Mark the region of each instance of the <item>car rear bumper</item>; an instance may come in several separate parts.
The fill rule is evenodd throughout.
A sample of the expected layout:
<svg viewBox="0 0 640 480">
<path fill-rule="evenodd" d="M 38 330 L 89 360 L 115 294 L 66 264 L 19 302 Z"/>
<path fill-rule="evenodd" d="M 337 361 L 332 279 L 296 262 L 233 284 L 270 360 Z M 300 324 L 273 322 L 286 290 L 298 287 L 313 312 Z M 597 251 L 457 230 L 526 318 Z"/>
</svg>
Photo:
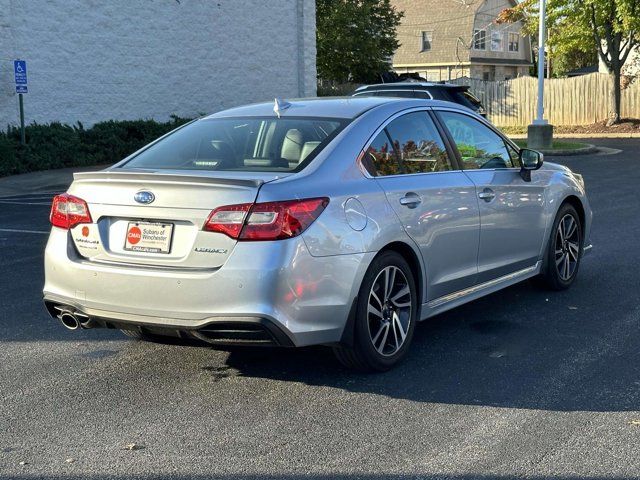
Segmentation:
<svg viewBox="0 0 640 480">
<path fill-rule="evenodd" d="M 85 326 L 131 329 L 211 340 L 215 343 L 250 343 L 300 346 L 340 342 L 356 293 L 373 254 L 354 254 L 325 257 L 311 256 L 303 240 L 299 237 L 283 241 L 238 243 L 222 267 L 213 270 L 171 269 L 91 262 L 80 257 L 70 243 L 66 231 L 53 229 L 45 253 L 45 275 L 44 298 L 48 311 L 55 317 L 62 310 L 79 313 L 90 320 Z"/>
<path fill-rule="evenodd" d="M 46 308 L 52 317 L 59 317 L 62 313 L 67 312 L 75 316 L 80 321 L 80 328 L 103 328 L 129 330 L 149 335 L 158 335 L 189 339 L 195 339 L 216 345 L 249 345 L 290 347 L 295 345 L 294 340 L 290 337 L 288 332 L 280 327 L 279 322 L 272 319 L 260 317 L 212 317 L 195 321 L 138 315 L 132 315 L 116 312 L 92 309 L 72 304 L 68 299 L 59 298 L 45 294 L 44 302 Z"/>
</svg>

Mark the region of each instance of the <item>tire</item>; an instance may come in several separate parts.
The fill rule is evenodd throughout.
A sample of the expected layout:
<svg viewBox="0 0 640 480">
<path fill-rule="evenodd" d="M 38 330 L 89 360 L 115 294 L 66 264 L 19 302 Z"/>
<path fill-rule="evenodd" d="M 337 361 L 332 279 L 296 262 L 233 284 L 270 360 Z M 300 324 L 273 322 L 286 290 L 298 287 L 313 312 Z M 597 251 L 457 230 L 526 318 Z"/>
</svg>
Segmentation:
<svg viewBox="0 0 640 480">
<path fill-rule="evenodd" d="M 411 269 L 405 259 L 398 252 L 386 251 L 375 258 L 366 273 L 359 291 L 354 326 L 353 346 L 348 347 L 344 346 L 334 347 L 334 352 L 338 360 L 346 367 L 363 372 L 386 371 L 398 364 L 407 355 L 413 336 L 418 310 L 416 286 Z M 384 285 L 392 284 L 390 288 Z"/>
<path fill-rule="evenodd" d="M 574 282 L 577 276 L 582 255 L 583 228 L 576 210 L 572 205 L 565 203 L 560 208 L 555 218 L 548 242 L 547 250 L 545 256 L 545 269 L 540 278 L 545 287 L 558 291 L 568 289 Z"/>
</svg>

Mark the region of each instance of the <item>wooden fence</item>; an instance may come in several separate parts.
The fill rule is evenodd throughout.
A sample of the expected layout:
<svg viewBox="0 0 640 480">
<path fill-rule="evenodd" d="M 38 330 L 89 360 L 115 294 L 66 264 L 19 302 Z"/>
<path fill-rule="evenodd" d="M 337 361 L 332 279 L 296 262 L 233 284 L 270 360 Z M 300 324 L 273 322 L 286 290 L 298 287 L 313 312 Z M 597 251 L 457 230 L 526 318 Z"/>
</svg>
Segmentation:
<svg viewBox="0 0 640 480">
<path fill-rule="evenodd" d="M 612 79 L 608 74 L 595 73 L 588 75 L 570 78 L 554 79 L 545 80 L 545 96 L 544 101 L 545 117 L 554 125 L 584 125 L 606 120 L 610 109 L 610 87 Z M 488 113 L 489 118 L 496 126 L 524 126 L 530 124 L 535 117 L 537 98 L 537 79 L 533 77 L 522 77 L 506 81 L 487 81 L 464 78 L 457 79 L 452 82 L 470 86 L 470 91 L 482 101 Z M 640 118 L 640 81 L 637 81 L 622 91 L 621 113 L 624 118 Z"/>
</svg>

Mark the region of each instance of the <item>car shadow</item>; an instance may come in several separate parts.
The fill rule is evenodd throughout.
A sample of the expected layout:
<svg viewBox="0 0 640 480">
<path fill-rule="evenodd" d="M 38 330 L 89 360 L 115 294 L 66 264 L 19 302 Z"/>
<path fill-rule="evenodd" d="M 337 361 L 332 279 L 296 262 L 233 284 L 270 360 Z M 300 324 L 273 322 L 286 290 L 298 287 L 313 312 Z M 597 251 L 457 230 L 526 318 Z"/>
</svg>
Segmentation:
<svg viewBox="0 0 640 480">
<path fill-rule="evenodd" d="M 598 305 L 588 304 L 578 284 L 572 296 L 566 292 L 548 292 L 525 282 L 420 323 L 416 329 L 411 350 L 403 363 L 389 372 L 374 374 L 360 374 L 346 370 L 335 360 L 329 348 L 279 349 L 232 349 L 224 365 L 208 365 L 201 367 L 215 376 L 240 375 L 329 387 L 421 402 L 473 405 L 560 411 L 637 411 L 640 399 L 640 338 L 625 335 L 623 331 L 637 328 L 637 321 L 630 319 L 613 332 L 610 320 L 596 316 L 587 323 L 584 318 Z"/>
<path fill-rule="evenodd" d="M 398 474 L 373 473 L 345 474 L 338 473 L 318 474 L 302 474 L 298 475 L 292 474 L 226 474 L 222 475 L 210 474 L 185 474 L 173 473 L 169 474 L 136 474 L 135 479 L 153 480 L 170 479 L 177 480 L 293 480 L 299 479 L 312 480 L 442 480 L 519 480 L 524 477 L 520 475 L 491 475 L 470 473 L 466 474 L 426 473 Z M 99 480 L 132 478 L 132 476 L 108 474 L 62 475 L 39 475 L 35 477 L 28 475 L 15 475 L 7 476 L 0 474 L 0 480 L 24 480 L 36 478 L 50 480 Z M 528 480 L 630 480 L 638 477 L 616 476 L 548 475 L 541 476 L 536 475 L 525 475 Z"/>
</svg>

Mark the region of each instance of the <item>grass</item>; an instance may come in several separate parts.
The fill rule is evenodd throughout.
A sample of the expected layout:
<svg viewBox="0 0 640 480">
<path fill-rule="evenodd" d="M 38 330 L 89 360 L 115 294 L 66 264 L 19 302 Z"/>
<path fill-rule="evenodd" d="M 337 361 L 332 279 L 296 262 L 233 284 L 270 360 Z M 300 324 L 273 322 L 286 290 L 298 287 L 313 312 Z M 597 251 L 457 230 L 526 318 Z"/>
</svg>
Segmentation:
<svg viewBox="0 0 640 480">
<path fill-rule="evenodd" d="M 515 135 L 526 134 L 527 132 L 527 127 L 525 126 L 505 126 L 501 127 L 496 127 L 507 136 L 511 135 Z"/>
<path fill-rule="evenodd" d="M 574 142 L 552 141 L 552 150 L 574 150 L 588 147 L 589 145 L 584 143 Z M 515 139 L 514 142 L 519 146 L 523 148 L 527 146 L 527 139 Z"/>
</svg>

